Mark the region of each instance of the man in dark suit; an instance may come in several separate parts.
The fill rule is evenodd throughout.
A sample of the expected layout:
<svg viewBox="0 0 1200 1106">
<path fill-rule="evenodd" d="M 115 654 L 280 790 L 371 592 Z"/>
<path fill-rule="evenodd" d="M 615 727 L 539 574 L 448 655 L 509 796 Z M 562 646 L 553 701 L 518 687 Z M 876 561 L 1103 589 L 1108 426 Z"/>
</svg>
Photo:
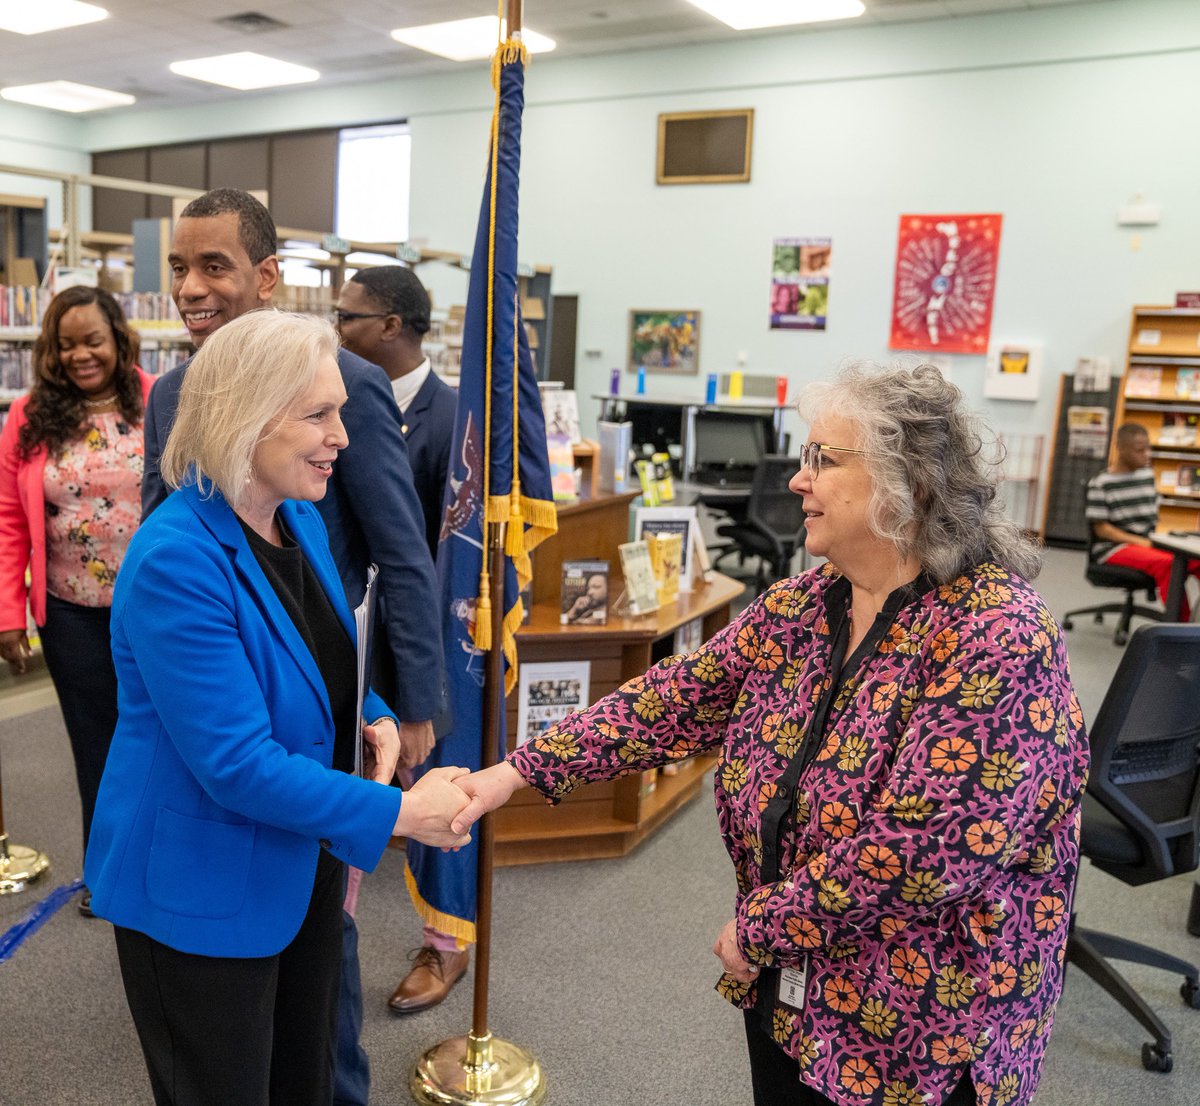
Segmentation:
<svg viewBox="0 0 1200 1106">
<path fill-rule="evenodd" d="M 401 764 L 421 764 L 434 745 L 433 723 L 445 706 L 444 661 L 437 620 L 428 618 L 437 593 L 434 566 L 422 536 L 424 527 L 395 403 L 383 370 L 342 349 L 337 360 L 349 399 L 342 416 L 350 443 L 336 463 L 328 492 L 318 504 L 350 607 L 358 605 L 364 595 L 367 568 L 373 561 L 380 569 L 376 640 L 386 639 L 394 662 L 394 678 L 385 698 L 400 718 Z M 267 306 L 279 278 L 275 225 L 267 209 L 248 192 L 218 188 L 188 203 L 175 225 L 169 257 L 173 299 L 196 347 L 222 326 L 251 310 Z M 350 915 L 344 916 L 343 996 L 340 1011 L 336 1104 L 358 1106 L 367 1102 L 368 1067 L 358 1041 L 361 1018 L 361 990 L 358 984 L 357 933 Z M 143 518 L 169 494 L 159 473 L 159 460 L 174 419 L 186 364 L 164 375 L 154 386 L 145 412 L 145 458 L 142 491 Z"/>
<path fill-rule="evenodd" d="M 337 324 L 344 348 L 382 367 L 391 381 L 393 394 L 400 413 L 415 485 L 425 521 L 426 537 L 432 556 L 436 554 L 458 394 L 437 376 L 422 348 L 423 338 L 430 328 L 431 300 L 414 271 L 397 264 L 360 270 L 342 288 L 338 299 Z"/>
<path fill-rule="evenodd" d="M 337 314 L 338 327 L 344 347 L 381 366 L 388 375 L 401 417 L 415 483 L 425 519 L 426 537 L 431 553 L 436 556 L 457 400 L 456 393 L 434 373 L 422 349 L 422 339 L 430 328 L 430 297 L 414 272 L 397 264 L 360 270 L 340 290 Z M 398 1014 L 414 1013 L 439 1004 L 468 969 L 469 950 L 460 948 L 456 938 L 426 923 L 423 930 L 422 947 L 413 954 L 413 966 L 389 999 L 389 1009 Z"/>
</svg>

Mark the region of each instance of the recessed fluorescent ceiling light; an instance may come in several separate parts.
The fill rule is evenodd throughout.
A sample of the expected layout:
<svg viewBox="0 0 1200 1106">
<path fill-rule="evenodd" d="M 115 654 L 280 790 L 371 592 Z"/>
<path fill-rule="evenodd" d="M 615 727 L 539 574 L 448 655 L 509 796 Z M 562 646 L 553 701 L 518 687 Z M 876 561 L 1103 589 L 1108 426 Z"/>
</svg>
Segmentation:
<svg viewBox="0 0 1200 1106">
<path fill-rule="evenodd" d="M 135 96 L 82 84 L 60 80 L 0 89 L 0 96 L 7 100 L 58 110 L 76 113 L 134 104 Z"/>
<path fill-rule="evenodd" d="M 179 75 L 240 90 L 248 90 L 315 81 L 320 78 L 320 73 L 316 70 L 252 52 L 240 52 L 223 55 L 173 62 L 169 67 L 172 72 Z"/>
<path fill-rule="evenodd" d="M 401 43 L 456 61 L 463 61 L 491 57 L 497 46 L 497 23 L 493 15 L 475 18 L 396 29 L 391 32 L 391 37 Z M 556 47 L 556 41 L 523 26 L 521 33 L 523 42 L 531 53 L 549 52 Z M 505 37 L 505 21 L 501 21 L 501 40 Z"/>
<path fill-rule="evenodd" d="M 742 30 L 852 18 L 862 15 L 866 9 L 860 0 L 688 0 L 692 4 L 737 30 Z"/>
<path fill-rule="evenodd" d="M 104 8 L 75 0 L 36 0 L 35 4 L 27 0 L 0 0 L 0 29 L 26 35 L 31 35 L 96 22 L 107 18 L 109 14 Z"/>
</svg>

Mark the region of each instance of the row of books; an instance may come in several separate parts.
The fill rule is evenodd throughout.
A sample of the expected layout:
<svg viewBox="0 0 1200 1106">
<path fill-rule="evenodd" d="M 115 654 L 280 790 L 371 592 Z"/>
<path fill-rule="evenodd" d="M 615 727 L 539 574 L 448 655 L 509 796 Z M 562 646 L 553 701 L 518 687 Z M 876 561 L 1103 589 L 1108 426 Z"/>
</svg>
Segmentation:
<svg viewBox="0 0 1200 1106">
<path fill-rule="evenodd" d="M 175 328 L 180 328 L 184 325 L 169 293 L 130 292 L 128 293 L 114 293 L 114 297 L 121 307 L 127 320 L 132 324 L 163 323 Z M 141 330 L 146 327 L 137 327 Z"/>
<path fill-rule="evenodd" d="M 48 289 L 30 286 L 0 286 L 0 327 L 35 327 L 39 325 L 53 296 Z M 114 297 L 131 323 L 165 323 L 177 328 L 183 326 L 169 293 L 131 293 L 114 293 Z"/>
<path fill-rule="evenodd" d="M 42 316 L 52 297 L 48 290 L 30 286 L 10 286 L 0 285 L 0 327 L 31 327 L 39 325 Z"/>
<path fill-rule="evenodd" d="M 1164 373 L 1162 367 L 1136 365 L 1129 368 L 1125 386 L 1125 397 L 1163 398 L 1163 387 Z M 1192 400 L 1200 400 L 1200 368 L 1180 367 L 1175 370 L 1172 395 L 1176 398 Z"/>
<path fill-rule="evenodd" d="M 33 347 L 29 343 L 20 345 L 0 346 L 0 401 L 9 401 L 32 388 L 34 374 L 33 365 Z M 160 375 L 185 362 L 194 352 L 189 343 L 156 347 L 151 345 L 143 346 L 138 361 L 141 368 L 150 375 Z"/>
</svg>

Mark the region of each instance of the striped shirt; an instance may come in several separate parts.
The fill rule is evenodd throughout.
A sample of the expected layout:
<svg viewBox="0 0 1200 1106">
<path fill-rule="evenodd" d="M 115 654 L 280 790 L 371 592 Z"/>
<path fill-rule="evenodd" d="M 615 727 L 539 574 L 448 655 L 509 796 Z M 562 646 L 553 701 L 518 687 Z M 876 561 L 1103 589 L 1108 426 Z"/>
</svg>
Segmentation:
<svg viewBox="0 0 1200 1106">
<path fill-rule="evenodd" d="M 1101 472 L 1089 482 L 1087 490 L 1086 517 L 1089 523 L 1108 522 L 1121 529 L 1140 535 L 1147 535 L 1156 527 L 1158 512 L 1158 498 L 1153 470 L 1147 466 L 1129 473 Z M 1097 561 L 1105 561 L 1119 546 L 1117 542 L 1094 540 L 1090 555 Z"/>
</svg>

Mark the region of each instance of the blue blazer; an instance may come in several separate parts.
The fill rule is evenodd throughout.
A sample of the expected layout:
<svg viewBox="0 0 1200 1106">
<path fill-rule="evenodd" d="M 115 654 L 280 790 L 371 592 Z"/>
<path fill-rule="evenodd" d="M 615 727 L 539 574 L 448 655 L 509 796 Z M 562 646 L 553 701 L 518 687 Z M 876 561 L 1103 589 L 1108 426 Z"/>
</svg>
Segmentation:
<svg viewBox="0 0 1200 1106">
<path fill-rule="evenodd" d="M 431 371 L 402 416 L 402 429 L 407 447 L 417 495 L 424 517 L 426 538 L 431 554 L 435 559 L 441 523 L 446 481 L 455 424 L 458 393 Z"/>
<path fill-rule="evenodd" d="M 334 726 L 324 682 L 310 651 L 263 573 L 232 510 L 217 491 L 208 499 L 190 485 L 173 495 L 133 536 L 114 590 L 111 625 L 113 659 L 119 683 L 119 717 L 96 805 L 84 871 L 96 914 L 185 952 L 211 956 L 256 957 L 277 954 L 294 939 L 308 908 L 320 847 L 365 870 L 373 870 L 389 840 L 402 799 L 399 790 L 332 770 Z M 311 503 L 285 502 L 279 509 L 353 640 L 353 624 L 317 511 Z M 373 692 L 363 708 L 368 719 L 391 713 Z"/>
<path fill-rule="evenodd" d="M 328 531 L 330 545 L 351 608 L 358 605 L 364 593 L 367 567 L 373 562 L 380 567 L 380 595 L 376 626 L 384 631 L 395 663 L 397 699 L 393 706 L 401 720 L 415 722 L 436 718 L 445 707 L 445 682 L 440 619 L 429 617 L 439 601 L 433 561 L 421 538 L 426 529 L 389 380 L 381 368 L 345 350 L 338 351 L 338 361 L 349 400 L 341 413 L 350 444 L 339 454 L 327 492 L 317 505 Z M 163 375 L 155 384 L 146 408 L 144 427 L 145 445 L 142 502 L 144 520 L 170 494 L 160 475 L 159 461 L 174 420 L 187 363 Z"/>
</svg>

